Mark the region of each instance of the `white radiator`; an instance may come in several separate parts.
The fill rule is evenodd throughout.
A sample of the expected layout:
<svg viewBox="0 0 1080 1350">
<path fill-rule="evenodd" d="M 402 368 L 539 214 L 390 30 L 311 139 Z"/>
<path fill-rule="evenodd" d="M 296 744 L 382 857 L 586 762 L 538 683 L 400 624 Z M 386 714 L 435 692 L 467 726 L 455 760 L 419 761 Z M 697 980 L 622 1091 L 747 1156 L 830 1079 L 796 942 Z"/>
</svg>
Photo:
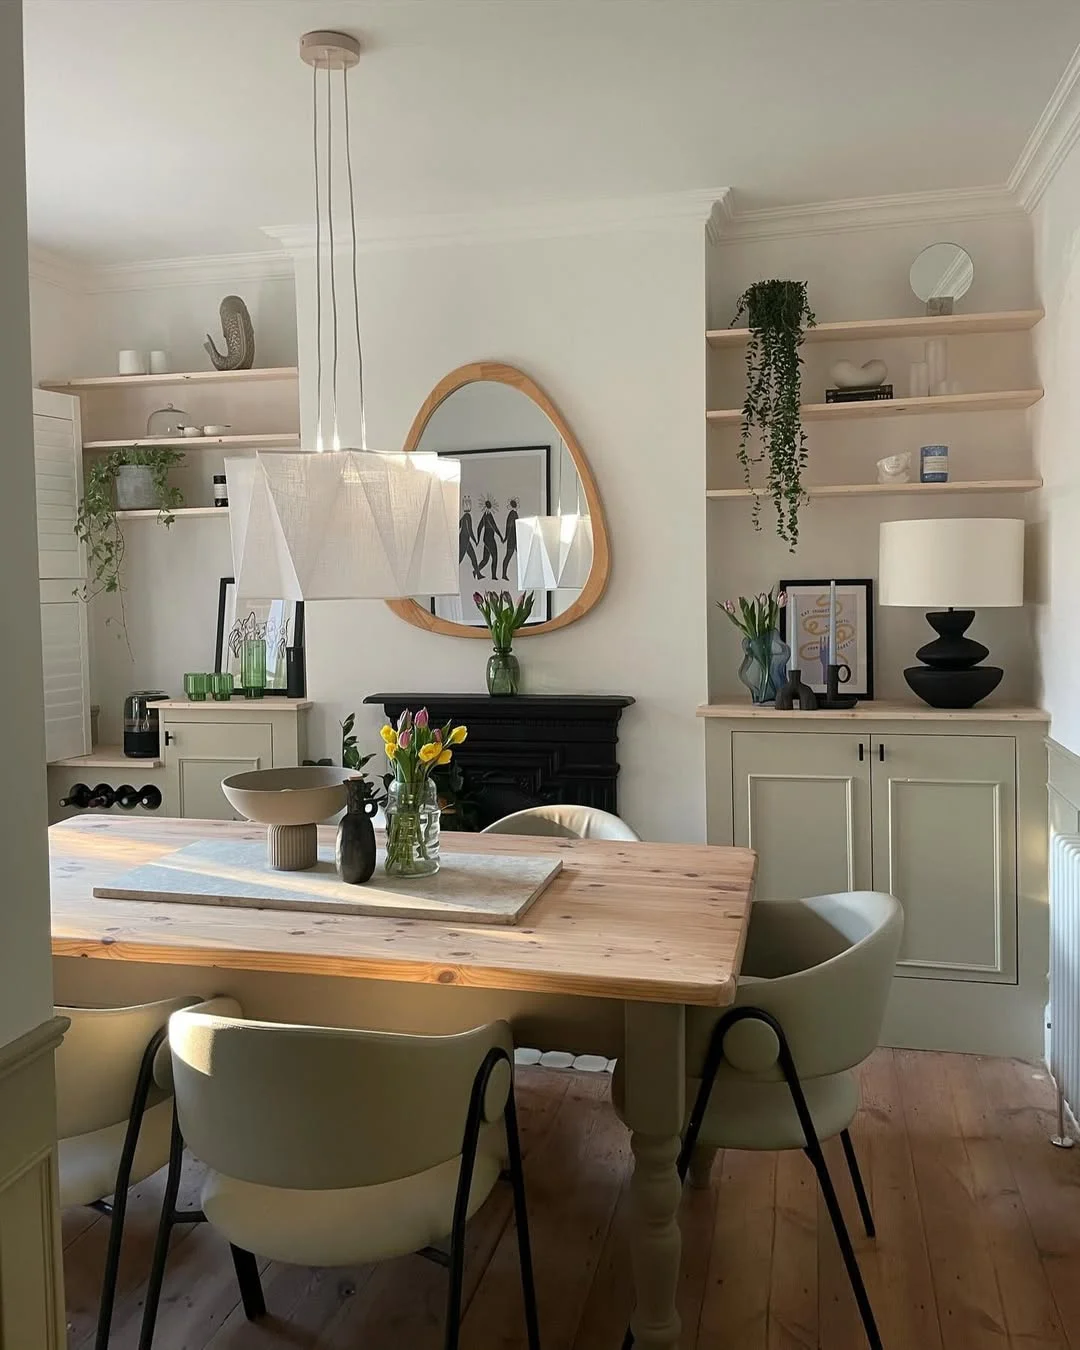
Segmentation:
<svg viewBox="0 0 1080 1350">
<path fill-rule="evenodd" d="M 1050 873 L 1050 1071 L 1056 1083 L 1063 1115 L 1066 1106 L 1075 1118 L 1080 1115 L 1080 835 L 1054 835 L 1051 844 Z M 1066 1137 L 1062 1118 L 1055 1142 L 1064 1142 Z"/>
</svg>

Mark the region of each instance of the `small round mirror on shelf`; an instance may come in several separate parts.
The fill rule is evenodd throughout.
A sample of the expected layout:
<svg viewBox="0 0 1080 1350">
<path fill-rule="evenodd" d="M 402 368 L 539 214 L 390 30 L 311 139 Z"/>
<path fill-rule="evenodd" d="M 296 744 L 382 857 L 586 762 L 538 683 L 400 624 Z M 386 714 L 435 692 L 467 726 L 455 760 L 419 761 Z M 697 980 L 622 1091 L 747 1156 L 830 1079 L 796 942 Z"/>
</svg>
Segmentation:
<svg viewBox="0 0 1080 1350">
<path fill-rule="evenodd" d="M 952 314 L 955 300 L 965 295 L 973 281 L 973 262 L 966 250 L 954 243 L 940 242 L 924 248 L 913 261 L 909 274 L 910 284 L 915 294 L 926 303 L 928 314 Z"/>
<path fill-rule="evenodd" d="M 477 362 L 452 371 L 433 390 L 415 418 L 403 450 L 432 452 L 461 460 L 461 476 L 458 539 L 460 589 L 457 595 L 389 600 L 390 609 L 415 626 L 457 637 L 488 638 L 488 631 L 472 597 L 475 592 L 532 589 L 537 594 L 532 619 L 516 636 L 521 637 L 552 631 L 578 620 L 599 601 L 607 584 L 610 556 L 606 527 L 597 487 L 582 449 L 555 405 L 528 376 L 510 365 Z"/>
</svg>

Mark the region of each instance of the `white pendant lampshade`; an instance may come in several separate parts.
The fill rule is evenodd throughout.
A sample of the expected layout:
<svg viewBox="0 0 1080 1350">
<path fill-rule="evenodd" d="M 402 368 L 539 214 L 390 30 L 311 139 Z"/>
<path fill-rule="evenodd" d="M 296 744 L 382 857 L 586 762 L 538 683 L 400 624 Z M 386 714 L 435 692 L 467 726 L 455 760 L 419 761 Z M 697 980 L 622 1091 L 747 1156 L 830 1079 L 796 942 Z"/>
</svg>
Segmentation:
<svg viewBox="0 0 1080 1350">
<path fill-rule="evenodd" d="M 418 594 L 456 594 L 459 590 L 457 544 L 459 507 L 460 461 L 431 454 L 385 454 L 367 451 L 347 450 L 321 453 L 258 454 L 253 461 L 230 461 L 227 465 L 237 593 L 247 599 L 303 599 L 392 598 Z"/>
<path fill-rule="evenodd" d="M 580 589 L 585 583 L 592 568 L 593 556 L 593 537 L 591 517 L 570 513 L 565 515 L 522 517 L 516 521 L 518 572 L 518 586 L 522 590 Z"/>
<path fill-rule="evenodd" d="M 1006 607 L 1023 605 L 1023 569 L 1024 521 L 1019 519 L 976 518 L 885 521 L 879 528 L 879 602 L 886 606 L 907 606 L 925 609 Z"/>
</svg>

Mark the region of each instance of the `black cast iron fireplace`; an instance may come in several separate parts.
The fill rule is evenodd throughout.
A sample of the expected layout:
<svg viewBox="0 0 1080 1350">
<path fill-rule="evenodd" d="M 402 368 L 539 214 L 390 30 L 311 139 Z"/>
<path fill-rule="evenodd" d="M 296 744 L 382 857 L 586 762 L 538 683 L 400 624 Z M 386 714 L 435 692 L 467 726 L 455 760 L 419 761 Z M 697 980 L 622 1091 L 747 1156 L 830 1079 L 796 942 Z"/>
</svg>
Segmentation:
<svg viewBox="0 0 1080 1350">
<path fill-rule="evenodd" d="M 468 740 L 454 752 L 463 776 L 462 798 L 468 801 L 470 824 L 479 829 L 512 812 L 543 804 L 562 803 L 587 805 L 618 814 L 617 784 L 619 765 L 616 756 L 618 725 L 623 709 L 635 703 L 633 697 L 612 695 L 522 695 L 494 698 L 479 694 L 383 693 L 368 695 L 364 703 L 382 705 L 388 721 L 395 723 L 403 709 L 427 708 L 435 725 L 451 719 L 468 725 Z M 455 828 L 452 818 L 444 817 L 444 827 Z"/>
</svg>

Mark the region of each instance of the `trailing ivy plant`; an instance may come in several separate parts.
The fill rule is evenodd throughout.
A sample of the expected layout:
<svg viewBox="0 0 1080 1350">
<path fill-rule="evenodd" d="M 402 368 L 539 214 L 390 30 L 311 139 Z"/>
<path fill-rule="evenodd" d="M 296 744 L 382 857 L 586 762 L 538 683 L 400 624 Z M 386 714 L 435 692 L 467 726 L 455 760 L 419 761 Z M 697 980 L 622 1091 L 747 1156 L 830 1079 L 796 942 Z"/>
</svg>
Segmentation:
<svg viewBox="0 0 1080 1350">
<path fill-rule="evenodd" d="M 751 487 L 751 465 L 767 460 L 766 491 L 776 508 L 776 532 L 794 552 L 798 541 L 799 509 L 805 495 L 801 479 L 807 463 L 806 437 L 800 419 L 801 373 L 801 346 L 807 329 L 817 322 L 809 306 L 805 282 L 769 280 L 754 283 L 741 295 L 733 325 L 745 312 L 750 333 L 747 349 L 747 383 L 738 453 L 747 487 Z M 754 528 L 760 529 L 760 496 L 755 492 L 753 510 Z"/>
<path fill-rule="evenodd" d="M 132 465 L 150 468 L 152 475 L 160 522 L 167 527 L 174 522 L 174 510 L 183 505 L 183 494 L 169 483 L 170 470 L 184 461 L 182 451 L 166 447 L 137 448 L 126 447 L 113 450 L 93 462 L 85 477 L 84 490 L 75 524 L 75 535 L 86 545 L 88 558 L 88 581 L 79 594 L 85 601 L 102 592 L 112 594 L 122 591 L 120 572 L 125 550 L 124 538 L 115 509 L 115 484 L 118 470 L 123 466 Z"/>
</svg>

